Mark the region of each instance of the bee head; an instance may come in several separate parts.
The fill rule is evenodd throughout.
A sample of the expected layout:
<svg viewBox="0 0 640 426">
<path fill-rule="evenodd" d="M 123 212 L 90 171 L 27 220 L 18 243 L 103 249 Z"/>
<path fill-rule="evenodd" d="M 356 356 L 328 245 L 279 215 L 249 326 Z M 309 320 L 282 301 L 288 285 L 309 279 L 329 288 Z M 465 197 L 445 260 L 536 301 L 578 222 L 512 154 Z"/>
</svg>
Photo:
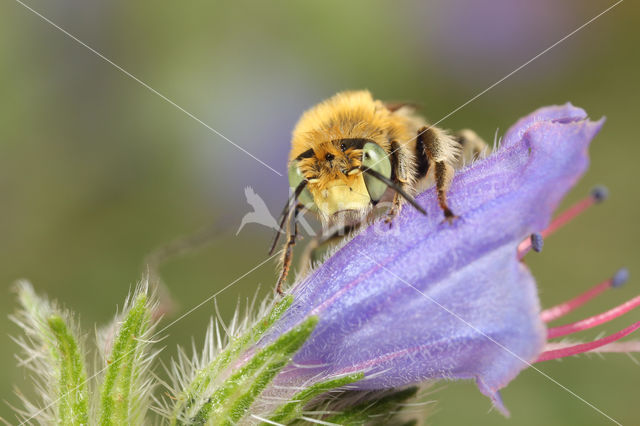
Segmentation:
<svg viewBox="0 0 640 426">
<path fill-rule="evenodd" d="M 362 173 L 363 168 L 370 168 L 387 178 L 391 178 L 391 163 L 384 149 L 369 139 L 341 139 L 321 143 L 302 153 L 291 162 L 289 169 L 290 187 L 295 188 L 303 181 L 308 182 L 298 198 L 306 207 L 319 213 L 324 217 L 329 218 L 341 212 L 358 212 L 365 215 L 380 199 L 388 187 L 378 179 Z"/>
</svg>

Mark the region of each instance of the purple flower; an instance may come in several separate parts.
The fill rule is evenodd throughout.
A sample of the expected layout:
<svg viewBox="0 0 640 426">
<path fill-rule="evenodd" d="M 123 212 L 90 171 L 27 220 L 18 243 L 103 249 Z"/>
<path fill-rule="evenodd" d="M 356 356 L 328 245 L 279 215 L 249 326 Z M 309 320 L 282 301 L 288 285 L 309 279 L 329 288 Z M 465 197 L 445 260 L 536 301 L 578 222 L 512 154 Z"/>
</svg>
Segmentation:
<svg viewBox="0 0 640 426">
<path fill-rule="evenodd" d="M 588 167 L 588 144 L 602 126 L 604 120 L 590 121 L 584 110 L 568 104 L 540 109 L 516 123 L 505 135 L 499 148 L 487 158 L 476 162 L 457 174 L 450 189 L 451 208 L 462 217 L 451 225 L 444 223 L 433 188 L 416 197 L 429 214 L 425 217 L 407 206 L 395 220 L 391 232 L 381 236 L 382 222 L 374 224 L 354 238 L 292 289 L 294 303 L 263 343 L 269 341 L 310 315 L 318 315 L 320 320 L 313 334 L 296 356 L 291 368 L 280 375 L 278 382 L 287 383 L 361 370 L 367 371 L 367 377 L 353 386 L 359 389 L 383 389 L 434 379 L 475 379 L 480 389 L 505 414 L 498 392 L 523 369 L 542 357 L 547 339 L 545 323 L 551 316 L 542 317 L 534 279 L 521 257 L 527 246 L 518 247 L 530 234 L 542 232 L 549 224 L 555 207 Z"/>
</svg>

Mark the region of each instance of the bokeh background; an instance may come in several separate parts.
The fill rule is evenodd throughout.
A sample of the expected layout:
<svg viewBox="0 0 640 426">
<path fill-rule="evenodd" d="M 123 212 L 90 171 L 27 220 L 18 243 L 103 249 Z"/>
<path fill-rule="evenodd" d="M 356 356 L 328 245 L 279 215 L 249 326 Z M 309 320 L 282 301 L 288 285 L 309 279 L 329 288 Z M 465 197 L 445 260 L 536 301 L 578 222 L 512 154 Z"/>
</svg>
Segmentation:
<svg viewBox="0 0 640 426">
<path fill-rule="evenodd" d="M 270 229 L 249 224 L 236 236 L 241 217 L 250 210 L 243 189 L 250 185 L 276 213 L 287 196 L 287 179 L 274 173 L 14 1 L 0 2 L 0 336 L 0 399 L 16 404 L 12 384 L 28 390 L 27 373 L 15 367 L 16 345 L 8 338 L 19 331 L 6 317 L 16 306 L 11 289 L 14 280 L 27 277 L 38 289 L 78 312 L 86 333 L 109 320 L 142 274 L 144 257 L 156 247 L 209 226 L 216 230 L 216 239 L 203 250 L 164 264 L 161 273 L 183 313 L 263 261 L 272 235 Z M 496 1 L 449 0 L 429 1 L 192 1 L 188 2 L 29 0 L 29 5 L 276 169 L 285 174 L 290 131 L 304 109 L 342 89 L 368 88 L 380 99 L 419 101 L 430 120 L 436 121 L 608 7 L 613 1 L 500 0 Z M 542 105 L 571 102 L 586 109 L 592 118 L 607 117 L 606 125 L 591 147 L 592 166 L 564 204 L 577 200 L 596 184 L 606 184 L 612 192 L 609 201 L 585 214 L 545 244 L 544 253 L 526 258 L 538 281 L 543 306 L 559 302 L 609 276 L 620 266 L 628 266 L 633 277 L 627 286 L 592 303 L 569 320 L 601 311 L 637 294 L 640 288 L 640 195 L 638 189 L 639 60 L 638 4 L 627 0 L 440 124 L 451 129 L 471 127 L 488 140 L 505 131 L 516 119 Z M 607 424 L 605 417 L 532 369 L 523 373 L 502 392 L 513 418 L 503 419 L 470 382 L 440 383 L 433 388 L 430 422 L 434 424 L 515 424 L 520 425 Z M 537 365 L 545 373 L 623 424 L 640 424 L 638 400 L 640 366 L 625 355 L 582 357 Z M 269 294 L 276 277 L 275 265 L 268 262 L 219 295 L 222 317 L 229 318 L 238 298 L 251 297 L 261 283 L 261 295 Z M 169 359 L 177 345 L 201 340 L 214 304 L 209 302 L 168 329 L 162 358 Z M 634 313 L 578 337 L 585 339 L 612 332 L 640 319 L 640 313 Z M 0 404 L 0 417 L 14 420 L 8 405 Z"/>
</svg>

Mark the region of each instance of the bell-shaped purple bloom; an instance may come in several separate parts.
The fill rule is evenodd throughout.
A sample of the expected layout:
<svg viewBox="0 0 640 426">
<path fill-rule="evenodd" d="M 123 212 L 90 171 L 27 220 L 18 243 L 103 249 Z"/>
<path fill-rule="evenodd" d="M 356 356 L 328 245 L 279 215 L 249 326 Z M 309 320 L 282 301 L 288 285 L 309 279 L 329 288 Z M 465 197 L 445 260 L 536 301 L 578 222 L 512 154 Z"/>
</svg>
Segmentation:
<svg viewBox="0 0 640 426">
<path fill-rule="evenodd" d="M 376 223 L 359 234 L 291 290 L 296 300 L 265 341 L 269 341 L 310 315 L 318 315 L 320 320 L 314 333 L 294 358 L 295 365 L 308 367 L 291 369 L 281 374 L 279 382 L 365 370 L 368 377 L 353 385 L 360 389 L 383 389 L 434 379 L 475 379 L 480 389 L 504 412 L 498 392 L 543 352 L 548 332 L 541 317 L 535 280 L 518 255 L 518 245 L 531 234 L 542 231 L 549 223 L 555 207 L 588 167 L 588 144 L 602 126 L 603 120 L 591 122 L 583 109 L 567 105 L 542 108 L 522 119 L 509 130 L 494 153 L 457 173 L 449 193 L 450 206 L 461 217 L 452 224 L 444 222 L 433 187 L 416 198 L 427 211 L 427 217 L 407 206 L 396 219 L 390 232 L 383 233 L 383 222 Z"/>
</svg>

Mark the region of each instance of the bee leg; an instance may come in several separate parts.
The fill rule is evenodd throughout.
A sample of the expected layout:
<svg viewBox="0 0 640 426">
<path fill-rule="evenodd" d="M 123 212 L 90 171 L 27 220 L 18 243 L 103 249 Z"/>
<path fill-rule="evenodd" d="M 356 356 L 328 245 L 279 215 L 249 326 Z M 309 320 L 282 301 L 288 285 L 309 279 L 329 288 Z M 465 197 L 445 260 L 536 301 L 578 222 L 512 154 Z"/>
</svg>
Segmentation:
<svg viewBox="0 0 640 426">
<path fill-rule="evenodd" d="M 440 207 L 443 211 L 446 222 L 452 223 L 458 216 L 455 215 L 449 207 L 447 203 L 447 192 L 454 174 L 454 170 L 452 166 L 443 161 L 435 162 L 435 174 L 437 194 Z"/>
<path fill-rule="evenodd" d="M 391 226 L 394 219 L 399 213 L 401 210 L 402 206 L 401 199 L 402 201 L 401 196 L 397 193 L 396 193 L 393 198 L 392 205 L 387 212 L 387 215 L 385 219 L 385 223 L 389 224 Z"/>
<path fill-rule="evenodd" d="M 473 131 L 469 129 L 464 129 L 454 133 L 454 139 L 457 141 L 461 148 L 461 154 L 454 166 L 456 169 L 460 169 L 464 166 L 471 163 L 477 159 L 484 158 L 491 151 L 486 142 Z"/>
<path fill-rule="evenodd" d="M 406 164 L 409 164 L 409 155 L 406 148 L 398 143 L 397 141 L 391 141 L 391 150 L 392 154 L 390 159 L 392 167 L 392 180 L 398 184 L 403 190 L 408 191 L 409 187 L 408 173 L 406 168 Z M 388 211 L 385 220 L 385 222 L 391 226 L 393 220 L 399 213 L 402 207 L 402 200 L 401 195 L 396 192 L 392 201 L 392 205 Z"/>
<path fill-rule="evenodd" d="M 336 227 L 330 228 L 327 233 L 315 237 L 308 243 L 303 252 L 299 262 L 301 275 L 305 275 L 312 265 L 313 262 L 317 262 L 321 260 L 326 248 L 331 246 L 338 242 L 347 235 L 358 228 L 360 225 L 350 225 L 346 226 L 342 225 Z"/>
<path fill-rule="evenodd" d="M 315 253 L 320 244 L 319 243 L 320 240 L 319 237 L 313 237 L 305 247 L 299 261 L 299 267 L 300 275 L 303 276 L 311 269 L 312 263 L 315 257 Z"/>
<path fill-rule="evenodd" d="M 424 153 L 429 162 L 429 169 L 434 168 L 434 175 L 439 205 L 443 211 L 446 221 L 452 223 L 457 217 L 449 207 L 447 201 L 447 192 L 454 174 L 454 169 L 452 165 L 456 160 L 460 149 L 457 142 L 443 131 L 437 128 L 425 126 L 418 131 L 417 144 L 422 145 Z"/>
<path fill-rule="evenodd" d="M 281 272 L 277 283 L 276 290 L 278 294 L 283 295 L 284 293 L 282 287 L 287 277 L 291 265 L 293 252 L 293 248 L 295 244 L 298 233 L 297 217 L 303 207 L 303 204 L 299 203 L 295 207 L 292 214 L 287 221 L 287 240 L 284 250 L 283 248 L 282 265 Z M 291 221 L 293 221 L 293 232 L 291 232 Z"/>
</svg>

